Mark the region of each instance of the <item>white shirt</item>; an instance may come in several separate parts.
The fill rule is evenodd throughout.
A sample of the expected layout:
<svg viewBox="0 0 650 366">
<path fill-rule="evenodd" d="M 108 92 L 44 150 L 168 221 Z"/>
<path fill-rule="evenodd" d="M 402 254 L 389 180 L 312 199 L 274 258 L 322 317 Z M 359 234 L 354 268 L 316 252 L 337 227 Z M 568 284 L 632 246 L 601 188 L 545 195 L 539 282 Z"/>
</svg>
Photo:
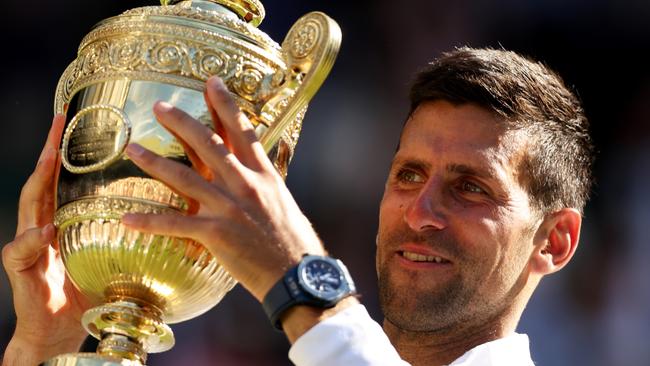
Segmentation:
<svg viewBox="0 0 650 366">
<path fill-rule="evenodd" d="M 379 324 L 372 320 L 364 306 L 359 304 L 346 309 L 316 325 L 300 337 L 290 349 L 289 356 L 292 362 L 298 366 L 332 366 L 343 365 L 348 366 L 377 365 L 406 366 L 410 364 L 402 360 L 390 342 Z M 527 335 L 515 333 L 506 337 L 480 345 L 469 351 L 448 366 L 534 366 L 529 351 L 529 343 Z"/>
</svg>

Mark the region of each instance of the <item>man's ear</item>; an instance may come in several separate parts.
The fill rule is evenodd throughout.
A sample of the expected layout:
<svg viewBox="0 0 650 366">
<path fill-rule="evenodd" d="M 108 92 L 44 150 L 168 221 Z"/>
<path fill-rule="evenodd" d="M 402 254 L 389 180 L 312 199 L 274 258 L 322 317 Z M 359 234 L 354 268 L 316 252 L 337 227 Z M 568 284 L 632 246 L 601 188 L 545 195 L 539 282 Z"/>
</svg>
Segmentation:
<svg viewBox="0 0 650 366">
<path fill-rule="evenodd" d="M 574 254 L 578 245 L 580 233 L 582 217 L 580 213 L 576 210 L 571 208 L 564 208 L 545 217 L 544 221 L 540 226 L 540 240 L 536 243 L 535 250 L 532 255 L 531 260 L 531 268 L 536 272 L 543 275 L 553 273 L 560 270 L 570 261 Z"/>
</svg>

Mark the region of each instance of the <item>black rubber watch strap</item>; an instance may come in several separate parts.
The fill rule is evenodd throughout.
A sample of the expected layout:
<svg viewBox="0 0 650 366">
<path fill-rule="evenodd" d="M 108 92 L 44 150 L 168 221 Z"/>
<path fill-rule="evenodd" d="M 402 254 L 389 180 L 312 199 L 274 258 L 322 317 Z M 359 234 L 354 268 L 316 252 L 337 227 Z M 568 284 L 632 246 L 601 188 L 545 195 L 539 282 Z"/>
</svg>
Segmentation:
<svg viewBox="0 0 650 366">
<path fill-rule="evenodd" d="M 292 306 L 296 304 L 296 300 L 300 297 L 301 293 L 298 287 L 296 272 L 297 274 L 297 266 L 290 269 L 285 276 L 278 281 L 271 289 L 264 298 L 262 306 L 265 312 L 274 327 L 279 330 L 282 330 L 282 325 L 280 321 L 281 315 Z"/>
</svg>

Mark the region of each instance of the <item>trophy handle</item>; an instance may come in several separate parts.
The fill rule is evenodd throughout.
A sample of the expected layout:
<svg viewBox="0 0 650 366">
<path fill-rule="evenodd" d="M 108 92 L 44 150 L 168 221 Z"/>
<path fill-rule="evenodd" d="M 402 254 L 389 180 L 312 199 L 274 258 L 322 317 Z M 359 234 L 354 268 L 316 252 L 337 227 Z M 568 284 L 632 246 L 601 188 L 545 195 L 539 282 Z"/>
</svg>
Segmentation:
<svg viewBox="0 0 650 366">
<path fill-rule="evenodd" d="M 267 154 L 273 148 L 289 125 L 301 114 L 322 84 L 332 68 L 340 47 L 341 39 L 341 30 L 337 23 L 322 12 L 310 12 L 299 19 L 289 31 L 282 44 L 283 53 L 286 61 L 289 77 L 284 86 L 277 94 L 266 103 L 262 109 L 262 115 L 277 115 L 269 129 L 264 133 L 260 140 Z"/>
</svg>

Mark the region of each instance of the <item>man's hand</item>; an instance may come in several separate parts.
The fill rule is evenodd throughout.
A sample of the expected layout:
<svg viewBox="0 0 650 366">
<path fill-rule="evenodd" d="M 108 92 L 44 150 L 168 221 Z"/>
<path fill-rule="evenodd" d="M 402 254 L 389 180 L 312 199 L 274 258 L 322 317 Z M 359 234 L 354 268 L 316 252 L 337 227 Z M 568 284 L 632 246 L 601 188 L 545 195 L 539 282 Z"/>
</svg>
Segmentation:
<svg viewBox="0 0 650 366">
<path fill-rule="evenodd" d="M 15 239 L 2 248 L 2 261 L 12 288 L 14 306 L 17 319 L 15 332 L 5 352 L 3 359 L 3 366 L 14 365 L 35 365 L 61 353 L 77 352 L 86 335 L 79 319 L 88 306 L 83 297 L 74 287 L 66 276 L 62 261 L 57 249 L 51 245 L 55 243 L 56 232 L 53 222 L 55 199 L 56 176 L 59 164 L 58 148 L 66 118 L 59 114 L 54 119 L 47 141 L 34 172 L 23 187 L 19 201 L 18 222 Z"/>
<path fill-rule="evenodd" d="M 194 169 L 161 157 L 135 144 L 128 145 L 127 153 L 134 162 L 152 176 L 164 182 L 176 191 L 198 203 L 198 212 L 194 215 L 125 215 L 123 221 L 127 226 L 142 231 L 194 239 L 207 247 L 230 273 L 260 301 L 277 280 L 291 267 L 299 262 L 304 253 L 323 254 L 324 250 L 310 223 L 302 213 L 257 139 L 252 125 L 234 102 L 220 79 L 212 78 L 207 82 L 206 101 L 211 110 L 217 133 L 202 124 L 184 112 L 162 101 L 154 105 L 154 113 L 161 124 L 183 142 L 188 155 L 193 157 Z"/>
<path fill-rule="evenodd" d="M 207 247 L 230 274 L 260 301 L 289 268 L 297 264 L 305 253 L 322 255 L 326 252 L 310 223 L 301 211 L 257 139 L 252 125 L 234 102 L 220 79 L 212 77 L 207 83 L 206 102 L 211 110 L 216 132 L 206 127 L 184 112 L 166 103 L 156 103 L 154 111 L 159 122 L 181 141 L 193 162 L 194 169 L 161 157 L 135 144 L 129 145 L 127 153 L 134 163 L 184 196 L 198 203 L 198 212 L 193 215 L 160 215 L 128 214 L 123 217 L 123 223 L 133 229 L 160 234 L 193 239 Z M 319 309 L 287 312 L 300 315 L 295 326 L 288 326 L 291 322 L 284 318 L 284 328 L 292 342 L 325 314 Z"/>
</svg>

